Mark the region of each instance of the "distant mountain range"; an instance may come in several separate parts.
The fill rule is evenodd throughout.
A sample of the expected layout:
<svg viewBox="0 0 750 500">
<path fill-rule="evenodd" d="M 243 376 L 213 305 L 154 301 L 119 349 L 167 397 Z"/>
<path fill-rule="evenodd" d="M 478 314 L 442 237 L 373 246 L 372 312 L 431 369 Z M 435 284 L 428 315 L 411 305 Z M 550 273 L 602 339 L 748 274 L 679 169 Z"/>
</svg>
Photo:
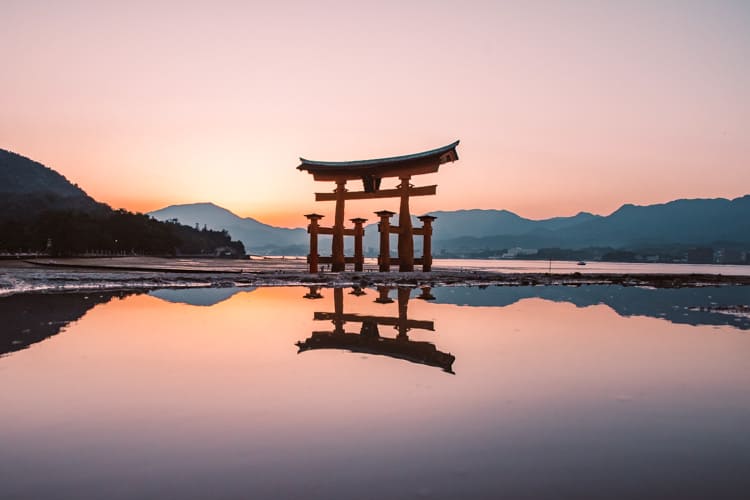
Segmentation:
<svg viewBox="0 0 750 500">
<path fill-rule="evenodd" d="M 433 251 L 435 255 L 480 255 L 513 248 L 536 249 L 546 248 L 579 249 L 595 247 L 629 250 L 679 245 L 685 247 L 713 246 L 739 249 L 746 252 L 750 247 L 750 194 L 736 199 L 686 199 L 648 206 L 624 205 L 607 217 L 583 212 L 573 216 L 534 220 L 521 217 L 507 210 L 465 210 L 432 212 L 438 218 L 434 224 Z M 165 226 L 123 211 L 114 211 L 108 206 L 95 200 L 54 170 L 20 155 L 0 149 L 0 249 L 43 248 L 49 238 L 73 252 L 91 248 L 117 251 L 137 249 L 156 253 L 155 243 L 159 242 L 160 251 L 178 247 L 185 253 L 203 252 L 219 243 L 221 235 L 198 231 L 171 224 Z M 211 202 L 166 207 L 148 214 L 155 219 L 218 231 L 225 230 L 233 237 L 243 242 L 248 253 L 303 255 L 308 254 L 308 236 L 304 228 L 292 229 L 271 226 L 249 217 L 243 218 Z M 369 255 L 377 255 L 379 237 L 376 223 L 365 227 L 364 248 Z M 323 236 L 320 247 L 325 249 L 331 237 Z M 421 251 L 421 238 L 415 238 L 416 252 Z M 392 235 L 392 249 L 396 248 L 396 236 Z M 392 222 L 398 224 L 397 215 Z"/>
<path fill-rule="evenodd" d="M 696 246 L 722 245 L 728 243 L 742 245 L 750 244 L 750 194 L 733 200 L 722 199 L 683 199 L 661 204 L 642 206 L 626 204 L 608 216 L 598 216 L 582 213 L 570 218 L 550 219 L 542 221 L 529 221 L 525 219 L 526 226 L 492 234 L 477 232 L 473 234 L 448 238 L 443 231 L 435 238 L 442 240 L 435 246 L 452 250 L 486 248 L 548 248 L 552 247 L 576 249 L 591 247 L 608 247 L 622 249 L 633 249 L 673 245 Z M 472 217 L 468 214 L 463 222 L 467 227 L 472 228 Z"/>
<path fill-rule="evenodd" d="M 439 219 L 434 223 L 433 252 L 463 252 L 520 247 L 529 249 L 607 247 L 621 249 L 630 249 L 670 245 L 707 246 L 718 244 L 750 245 L 750 194 L 733 200 L 722 199 L 686 199 L 646 206 L 624 205 L 611 215 L 603 216 L 582 212 L 574 216 L 534 220 L 524 218 L 506 210 L 464 210 L 431 212 Z M 214 229 L 226 229 L 233 237 L 242 241 L 250 252 L 305 255 L 308 248 L 308 237 L 305 230 L 274 227 L 250 218 L 242 218 L 209 202 L 185 205 L 175 205 L 149 213 L 159 220 L 177 219 L 183 224 L 204 226 Z M 377 224 L 371 224 L 366 227 L 364 247 L 376 252 L 378 245 Z M 397 224 L 399 219 L 395 216 L 392 223 Z M 420 241 L 418 237 L 415 244 L 419 249 Z M 414 219 L 415 226 L 421 223 Z"/>
</svg>

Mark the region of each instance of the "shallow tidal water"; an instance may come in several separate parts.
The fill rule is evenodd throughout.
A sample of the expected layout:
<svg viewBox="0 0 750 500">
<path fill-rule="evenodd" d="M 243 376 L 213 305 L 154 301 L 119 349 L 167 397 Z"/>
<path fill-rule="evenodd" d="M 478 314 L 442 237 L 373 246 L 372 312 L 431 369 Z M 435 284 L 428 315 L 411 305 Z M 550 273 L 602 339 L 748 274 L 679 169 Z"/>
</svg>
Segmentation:
<svg viewBox="0 0 750 500">
<path fill-rule="evenodd" d="M 292 287 L 181 289 L 129 292 L 10 295 L 0 300 L 0 498 L 303 498 L 322 499 L 441 498 L 746 499 L 750 490 L 750 318 L 750 288 L 737 286 L 664 289 L 601 286 L 571 286 L 408 289 L 344 289 Z"/>
</svg>

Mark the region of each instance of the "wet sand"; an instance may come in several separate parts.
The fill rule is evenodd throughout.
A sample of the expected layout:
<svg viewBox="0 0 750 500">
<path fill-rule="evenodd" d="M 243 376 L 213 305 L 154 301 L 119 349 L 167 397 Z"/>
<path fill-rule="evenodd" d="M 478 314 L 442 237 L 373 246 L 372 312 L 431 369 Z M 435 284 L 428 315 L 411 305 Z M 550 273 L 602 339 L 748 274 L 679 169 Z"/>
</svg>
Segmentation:
<svg viewBox="0 0 750 500">
<path fill-rule="evenodd" d="M 375 264 L 367 263 L 363 272 L 355 271 L 308 273 L 304 258 L 273 258 L 240 260 L 139 257 L 89 258 L 14 260 L 0 261 L 0 295 L 30 292 L 47 292 L 81 290 L 123 290 L 180 287 L 275 286 L 286 285 L 309 286 L 413 286 L 558 285 L 611 284 L 627 286 L 648 286 L 660 288 L 670 288 L 727 285 L 750 285 L 750 276 L 733 276 L 713 274 L 687 274 L 559 273 L 509 273 L 436 267 L 432 272 L 378 272 Z"/>
</svg>

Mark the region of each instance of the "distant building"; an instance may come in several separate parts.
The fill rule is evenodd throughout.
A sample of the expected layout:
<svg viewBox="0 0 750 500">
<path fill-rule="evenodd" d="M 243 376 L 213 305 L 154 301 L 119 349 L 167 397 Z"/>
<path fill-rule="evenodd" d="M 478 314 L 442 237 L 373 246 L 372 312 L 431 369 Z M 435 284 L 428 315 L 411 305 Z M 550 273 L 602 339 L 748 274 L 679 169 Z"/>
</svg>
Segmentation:
<svg viewBox="0 0 750 500">
<path fill-rule="evenodd" d="M 538 249 L 524 249 L 519 247 L 515 247 L 507 250 L 504 254 L 502 254 L 501 258 L 516 258 L 520 256 L 526 256 L 535 255 L 538 253 Z"/>
<path fill-rule="evenodd" d="M 241 257 L 236 250 L 230 247 L 223 246 L 215 248 L 214 254 L 216 257 L 229 258 L 236 258 Z"/>
<path fill-rule="evenodd" d="M 738 249 L 728 249 L 724 248 L 720 249 L 716 252 L 716 262 L 722 264 L 744 264 L 746 260 L 746 254 Z"/>
</svg>

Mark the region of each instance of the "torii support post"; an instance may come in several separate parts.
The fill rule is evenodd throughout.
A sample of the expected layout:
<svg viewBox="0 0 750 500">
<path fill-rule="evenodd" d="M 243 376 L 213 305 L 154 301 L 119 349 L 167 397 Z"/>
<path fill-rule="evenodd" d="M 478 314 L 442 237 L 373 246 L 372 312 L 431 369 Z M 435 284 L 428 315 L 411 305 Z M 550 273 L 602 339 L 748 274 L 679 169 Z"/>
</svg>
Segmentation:
<svg viewBox="0 0 750 500">
<path fill-rule="evenodd" d="M 411 288 L 402 287 L 398 287 L 397 291 L 398 303 L 398 322 L 397 326 L 398 334 L 397 338 L 404 339 L 408 339 L 407 334 L 410 328 L 409 327 L 407 316 L 407 310 L 411 292 Z"/>
<path fill-rule="evenodd" d="M 424 215 L 417 218 L 423 223 L 423 260 L 422 269 L 425 273 L 431 271 L 432 261 L 431 241 L 432 231 L 432 223 L 437 217 L 428 215 Z"/>
<path fill-rule="evenodd" d="M 324 216 L 314 213 L 305 215 L 305 216 L 310 222 L 308 226 L 308 232 L 310 235 L 310 252 L 308 256 L 309 268 L 309 273 L 318 273 L 318 267 L 319 258 L 318 249 L 318 236 L 320 227 L 318 221 Z"/>
<path fill-rule="evenodd" d="M 335 216 L 332 239 L 332 258 L 331 271 L 336 272 L 340 272 L 345 270 L 344 242 L 344 211 L 346 186 L 346 180 L 339 179 L 336 181 L 337 187 L 335 193 L 336 197 Z"/>
<path fill-rule="evenodd" d="M 334 329 L 334 333 L 339 334 L 344 334 L 344 324 L 345 322 L 343 318 L 344 313 L 344 309 L 343 288 L 334 288 L 334 312 L 333 319 Z"/>
<path fill-rule="evenodd" d="M 421 288 L 421 294 L 416 298 L 423 300 L 429 301 L 434 300 L 436 300 L 436 298 L 431 292 L 431 287 L 427 286 Z"/>
<path fill-rule="evenodd" d="M 375 300 L 376 303 L 384 304 L 388 304 L 393 302 L 393 298 L 392 300 L 389 296 L 390 287 L 382 286 L 378 288 L 378 296 Z"/>
<path fill-rule="evenodd" d="M 355 224 L 354 231 L 354 270 L 359 272 L 363 271 L 364 258 L 363 249 L 363 239 L 364 231 L 363 224 L 368 219 L 360 218 L 349 219 Z"/>
<path fill-rule="evenodd" d="M 378 262 L 380 272 L 388 272 L 390 269 L 390 218 L 396 213 L 386 210 L 375 212 L 380 218 L 379 226 L 380 238 L 380 246 Z"/>
<path fill-rule="evenodd" d="M 310 299 L 319 299 L 323 298 L 322 294 L 319 291 L 320 287 L 318 286 L 310 286 L 309 289 L 308 293 L 303 296 L 303 298 Z"/>
<path fill-rule="evenodd" d="M 409 204 L 409 196 L 410 180 L 411 176 L 400 176 L 401 184 L 399 185 L 400 195 L 399 229 L 398 238 L 399 272 L 409 272 L 414 270 L 414 255 L 413 234 Z"/>
</svg>

